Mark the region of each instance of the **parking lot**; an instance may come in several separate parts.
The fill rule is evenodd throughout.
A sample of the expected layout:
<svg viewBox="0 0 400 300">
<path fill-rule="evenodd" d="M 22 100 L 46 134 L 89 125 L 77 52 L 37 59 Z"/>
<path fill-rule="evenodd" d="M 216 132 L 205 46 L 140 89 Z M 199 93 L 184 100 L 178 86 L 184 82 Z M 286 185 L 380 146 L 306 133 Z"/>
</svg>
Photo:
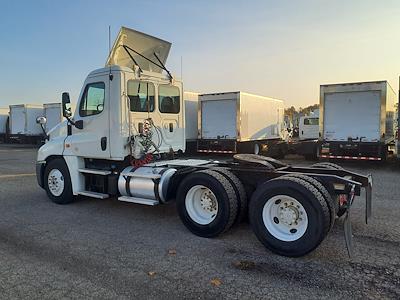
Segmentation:
<svg viewBox="0 0 400 300">
<path fill-rule="evenodd" d="M 278 256 L 266 250 L 256 238 L 246 223 L 235 227 L 227 233 L 215 239 L 205 239 L 193 235 L 181 224 L 173 204 L 150 207 L 120 202 L 115 199 L 99 200 L 80 198 L 72 204 L 63 206 L 50 202 L 45 193 L 37 184 L 34 169 L 36 148 L 0 145 L 0 295 L 4 298 L 107 298 L 240 298 L 244 299 L 267 298 L 400 298 L 400 164 L 395 162 L 379 163 L 370 162 L 341 164 L 351 170 L 373 175 L 373 218 L 367 226 L 364 222 L 364 197 L 357 198 L 353 207 L 353 223 L 355 254 L 354 259 L 349 259 L 345 247 L 342 220 L 338 220 L 327 238 L 317 250 L 304 257 L 295 259 Z M 286 161 L 294 164 L 308 164 L 296 157 Z"/>
</svg>

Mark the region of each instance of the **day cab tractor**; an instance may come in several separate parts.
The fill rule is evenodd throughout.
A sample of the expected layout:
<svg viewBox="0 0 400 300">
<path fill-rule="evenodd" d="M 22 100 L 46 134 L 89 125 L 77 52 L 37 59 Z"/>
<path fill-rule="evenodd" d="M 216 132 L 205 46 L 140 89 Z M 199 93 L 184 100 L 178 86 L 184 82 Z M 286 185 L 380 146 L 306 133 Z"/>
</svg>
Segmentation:
<svg viewBox="0 0 400 300">
<path fill-rule="evenodd" d="M 52 201 L 58 204 L 69 204 L 79 195 L 102 199 L 114 197 L 120 201 L 149 205 L 165 205 L 175 199 L 179 216 L 185 226 L 197 236 L 209 238 L 216 237 L 247 218 L 258 239 L 270 250 L 281 255 L 295 257 L 307 254 L 321 243 L 332 227 L 338 214 L 344 215 L 346 243 L 351 254 L 351 236 L 350 209 L 355 197 L 360 195 L 362 188 L 366 189 L 366 217 L 370 216 L 372 177 L 357 174 L 328 163 L 321 163 L 308 167 L 294 167 L 268 157 L 251 154 L 237 154 L 231 160 L 217 161 L 184 156 L 185 148 L 185 117 L 182 82 L 174 78 L 165 66 L 171 43 L 124 27 L 120 31 L 110 53 L 105 67 L 91 72 L 86 79 L 79 97 L 76 110 L 72 116 L 68 92 L 62 95 L 63 114 L 66 120 L 47 133 L 47 141 L 38 151 L 36 170 L 38 182 Z M 43 125 L 45 119 L 40 117 L 37 121 Z"/>
</svg>

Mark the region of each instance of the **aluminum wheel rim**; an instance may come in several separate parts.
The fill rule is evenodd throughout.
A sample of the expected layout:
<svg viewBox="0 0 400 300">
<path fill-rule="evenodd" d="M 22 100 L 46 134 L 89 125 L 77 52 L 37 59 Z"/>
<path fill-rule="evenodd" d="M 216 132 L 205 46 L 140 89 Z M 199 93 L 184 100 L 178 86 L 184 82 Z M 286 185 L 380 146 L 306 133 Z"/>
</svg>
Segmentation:
<svg viewBox="0 0 400 300">
<path fill-rule="evenodd" d="M 211 223 L 215 218 L 218 212 L 218 204 L 217 199 L 214 193 L 208 188 L 202 185 L 194 185 L 187 193 L 185 199 L 185 204 L 186 210 L 190 218 L 195 222 L 201 225 L 207 225 Z"/>
<path fill-rule="evenodd" d="M 302 237 L 306 231 L 308 226 L 308 217 L 306 211 L 301 203 L 294 198 L 286 195 L 276 195 L 268 200 L 263 207 L 262 216 L 264 224 L 269 233 L 281 241 L 295 241 Z"/>
<path fill-rule="evenodd" d="M 50 192 L 55 196 L 60 196 L 62 193 L 64 189 L 64 178 L 61 172 L 57 169 L 53 169 L 49 172 L 48 179 L 48 187 Z"/>
</svg>

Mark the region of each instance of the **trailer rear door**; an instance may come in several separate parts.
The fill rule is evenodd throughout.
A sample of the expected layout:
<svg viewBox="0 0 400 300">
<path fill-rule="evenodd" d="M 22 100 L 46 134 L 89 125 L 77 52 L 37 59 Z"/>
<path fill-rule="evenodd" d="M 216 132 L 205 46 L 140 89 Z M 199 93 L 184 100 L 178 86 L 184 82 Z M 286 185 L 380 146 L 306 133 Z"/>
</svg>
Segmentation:
<svg viewBox="0 0 400 300">
<path fill-rule="evenodd" d="M 360 91 L 358 92 L 345 92 L 329 93 L 325 94 L 323 134 L 324 139 L 328 141 L 346 141 L 350 138 L 360 141 L 360 137 L 365 142 L 375 142 L 380 140 L 380 115 L 381 91 Z"/>
<path fill-rule="evenodd" d="M 227 99 L 225 100 L 211 100 L 201 101 L 201 139 L 215 139 L 219 138 L 224 139 L 237 139 L 237 126 L 236 122 L 237 118 L 237 99 Z"/>
<path fill-rule="evenodd" d="M 10 128 L 11 134 L 26 134 L 26 110 L 24 105 L 17 105 L 15 106 L 10 106 Z"/>
</svg>

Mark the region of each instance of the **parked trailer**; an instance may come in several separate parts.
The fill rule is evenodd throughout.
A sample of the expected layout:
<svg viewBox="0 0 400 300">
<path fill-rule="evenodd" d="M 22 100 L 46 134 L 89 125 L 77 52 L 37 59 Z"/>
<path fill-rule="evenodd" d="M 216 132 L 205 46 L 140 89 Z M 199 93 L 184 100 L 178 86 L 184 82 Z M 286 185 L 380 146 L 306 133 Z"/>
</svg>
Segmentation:
<svg viewBox="0 0 400 300">
<path fill-rule="evenodd" d="M 43 139 L 43 132 L 40 126 L 36 122 L 37 117 L 42 116 L 44 114 L 42 105 L 32 104 L 21 104 L 17 105 L 9 105 L 10 115 L 9 123 L 10 125 L 10 140 L 26 143 L 37 143 Z"/>
<path fill-rule="evenodd" d="M 186 145 L 186 153 L 195 153 L 197 145 L 198 129 L 197 125 L 198 123 L 198 99 L 199 93 L 185 91 L 183 95 L 184 99 L 185 107 L 185 123 Z"/>
<path fill-rule="evenodd" d="M 199 95 L 199 129 L 198 152 L 207 153 L 247 153 L 262 154 L 281 157 L 286 153 L 287 145 L 283 140 L 284 122 L 284 104 L 282 100 L 275 99 L 241 92 L 225 92 L 221 93 L 203 94 Z"/>
<path fill-rule="evenodd" d="M 370 217 L 372 181 L 370 176 L 364 176 L 343 169 L 333 164 L 321 163 L 308 168 L 293 167 L 267 157 L 251 154 L 237 154 L 233 161 L 221 162 L 192 158 L 182 159 L 176 156 L 185 151 L 185 137 L 184 122 L 185 106 L 183 102 L 182 82 L 173 78 L 164 66 L 170 49 L 170 43 L 130 29 L 122 28 L 111 51 L 105 68 L 91 72 L 85 81 L 73 120 L 66 109 L 69 103 L 69 93 L 63 93 L 63 113 L 68 121 L 62 123 L 49 136 L 49 140 L 38 151 L 36 170 L 39 185 L 45 189 L 49 198 L 60 205 L 70 203 L 79 195 L 102 199 L 114 197 L 121 201 L 152 206 L 166 204 L 175 199 L 179 216 L 185 226 L 193 233 L 199 236 L 210 238 L 220 235 L 248 216 L 252 229 L 260 241 L 269 249 L 278 254 L 295 257 L 307 254 L 320 244 L 332 227 L 336 216 L 344 214 L 346 243 L 351 254 L 351 241 L 350 210 L 356 195 L 360 195 L 361 189 L 366 188 L 366 217 Z M 242 132 L 243 138 L 248 133 L 248 129 Z M 157 56 L 159 60 L 153 62 L 153 56 Z M 148 53 L 157 54 L 146 57 Z M 249 111 L 248 119 L 253 112 Z"/>
<path fill-rule="evenodd" d="M 395 108 L 396 96 L 393 90 L 387 81 L 379 81 L 375 82 L 368 82 L 320 85 L 320 139 L 321 143 L 320 152 L 320 158 L 333 158 L 363 160 L 381 160 L 386 158 L 389 146 L 394 145 L 395 141 Z"/>
<path fill-rule="evenodd" d="M 61 122 L 63 117 L 62 114 L 62 108 L 61 103 L 44 103 L 43 106 L 44 113 L 44 117 L 46 117 L 47 123 L 46 122 L 44 129 L 45 127 L 46 132 L 49 131 Z"/>
<path fill-rule="evenodd" d="M 0 108 L 0 141 L 5 142 L 6 142 L 8 135 L 9 130 L 8 126 L 9 114 L 9 108 Z"/>
</svg>

